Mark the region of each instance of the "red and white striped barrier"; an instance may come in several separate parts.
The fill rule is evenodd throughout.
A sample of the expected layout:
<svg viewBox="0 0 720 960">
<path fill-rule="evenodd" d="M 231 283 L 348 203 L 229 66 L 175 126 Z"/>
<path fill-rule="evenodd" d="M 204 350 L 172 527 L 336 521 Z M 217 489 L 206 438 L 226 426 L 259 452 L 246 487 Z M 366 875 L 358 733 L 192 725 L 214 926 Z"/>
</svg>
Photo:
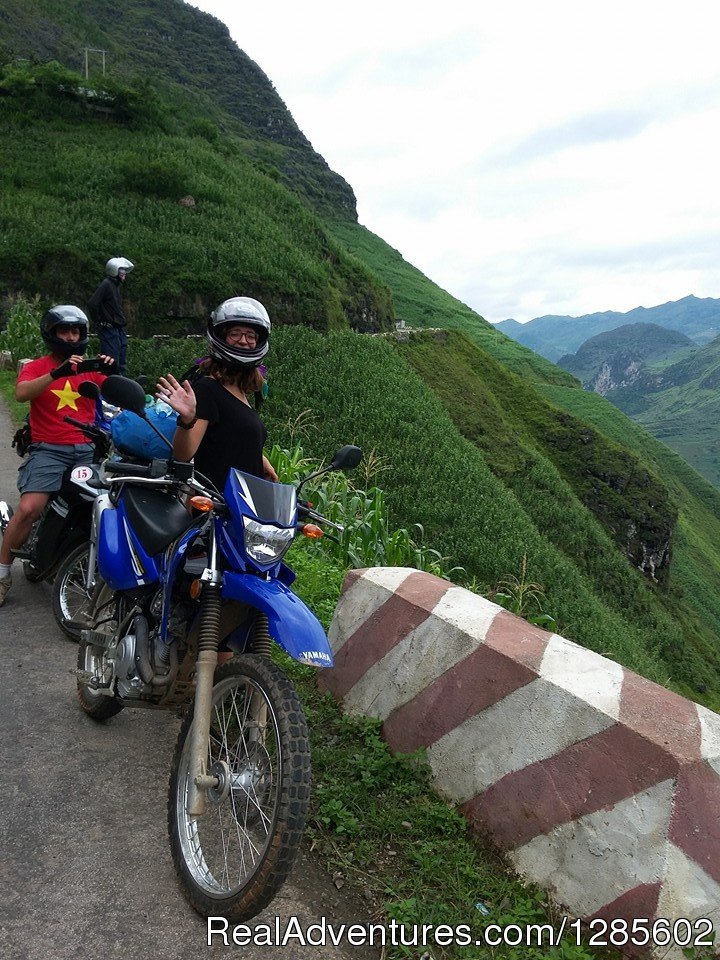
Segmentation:
<svg viewBox="0 0 720 960">
<path fill-rule="evenodd" d="M 456 803 L 477 829 L 491 834 L 523 875 L 544 886 L 559 903 L 583 918 L 710 918 L 720 936 L 720 716 L 633 673 L 613 661 L 531 625 L 485 599 L 431 575 L 404 568 L 373 568 L 348 573 L 329 633 L 336 667 L 321 674 L 323 685 L 345 703 L 346 711 L 381 718 L 385 738 L 395 752 L 411 752 L 424 745 L 438 791 Z"/>
</svg>

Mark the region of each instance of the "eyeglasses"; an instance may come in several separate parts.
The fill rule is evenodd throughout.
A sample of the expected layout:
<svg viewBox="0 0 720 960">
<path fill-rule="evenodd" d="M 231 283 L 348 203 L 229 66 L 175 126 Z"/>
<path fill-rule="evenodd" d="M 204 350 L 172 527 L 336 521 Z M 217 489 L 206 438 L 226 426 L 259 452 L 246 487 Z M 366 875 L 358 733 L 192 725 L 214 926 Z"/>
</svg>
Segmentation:
<svg viewBox="0 0 720 960">
<path fill-rule="evenodd" d="M 226 335 L 226 342 L 239 342 L 244 340 L 248 345 L 253 346 L 257 344 L 258 337 L 254 331 L 240 330 L 229 330 Z"/>
</svg>

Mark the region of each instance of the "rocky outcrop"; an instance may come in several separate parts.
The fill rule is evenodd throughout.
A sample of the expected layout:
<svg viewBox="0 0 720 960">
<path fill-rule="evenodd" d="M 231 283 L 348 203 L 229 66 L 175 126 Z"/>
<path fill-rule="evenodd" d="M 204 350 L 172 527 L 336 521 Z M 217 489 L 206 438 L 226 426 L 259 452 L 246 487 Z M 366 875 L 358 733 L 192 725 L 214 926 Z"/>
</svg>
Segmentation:
<svg viewBox="0 0 720 960">
<path fill-rule="evenodd" d="M 611 390 L 630 386 L 636 382 L 640 376 L 643 368 L 643 363 L 639 359 L 617 356 L 611 361 L 605 361 L 594 378 L 583 385 L 587 388 L 605 397 Z"/>
<path fill-rule="evenodd" d="M 568 414 L 557 413 L 555 427 L 545 435 L 547 453 L 566 478 L 584 504 L 597 518 L 632 565 L 653 581 L 666 586 L 669 582 L 672 534 L 677 521 L 677 509 L 666 486 L 626 449 L 620 447 Z"/>
</svg>

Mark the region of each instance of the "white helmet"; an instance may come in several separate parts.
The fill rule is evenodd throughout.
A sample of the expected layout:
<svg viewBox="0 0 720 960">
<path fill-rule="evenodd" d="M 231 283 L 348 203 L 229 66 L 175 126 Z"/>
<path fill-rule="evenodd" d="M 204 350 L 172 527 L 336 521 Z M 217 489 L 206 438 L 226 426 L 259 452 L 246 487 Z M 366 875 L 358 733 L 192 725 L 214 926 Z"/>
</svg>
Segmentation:
<svg viewBox="0 0 720 960">
<path fill-rule="evenodd" d="M 117 277 L 120 270 L 124 271 L 127 274 L 133 269 L 134 265 L 131 261 L 123 257 L 114 257 L 107 261 L 105 268 L 106 275 L 113 278 Z"/>
<path fill-rule="evenodd" d="M 207 328 L 207 334 L 211 355 L 217 359 L 233 366 L 252 368 L 259 365 L 268 352 L 271 322 L 265 307 L 258 301 L 249 297 L 235 297 L 225 301 L 212 312 Z M 257 343 L 253 346 L 226 343 L 223 329 L 240 324 L 250 327 L 257 332 Z"/>
</svg>

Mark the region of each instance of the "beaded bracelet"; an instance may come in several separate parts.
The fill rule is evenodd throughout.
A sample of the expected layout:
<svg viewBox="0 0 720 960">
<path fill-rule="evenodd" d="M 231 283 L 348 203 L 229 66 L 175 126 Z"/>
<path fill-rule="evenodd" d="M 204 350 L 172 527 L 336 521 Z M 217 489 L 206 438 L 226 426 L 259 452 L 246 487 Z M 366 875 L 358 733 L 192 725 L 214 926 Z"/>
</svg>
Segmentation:
<svg viewBox="0 0 720 960">
<path fill-rule="evenodd" d="M 178 417 L 176 426 L 185 430 L 189 430 L 193 428 L 197 421 L 197 415 L 189 423 L 185 423 Z"/>
</svg>

